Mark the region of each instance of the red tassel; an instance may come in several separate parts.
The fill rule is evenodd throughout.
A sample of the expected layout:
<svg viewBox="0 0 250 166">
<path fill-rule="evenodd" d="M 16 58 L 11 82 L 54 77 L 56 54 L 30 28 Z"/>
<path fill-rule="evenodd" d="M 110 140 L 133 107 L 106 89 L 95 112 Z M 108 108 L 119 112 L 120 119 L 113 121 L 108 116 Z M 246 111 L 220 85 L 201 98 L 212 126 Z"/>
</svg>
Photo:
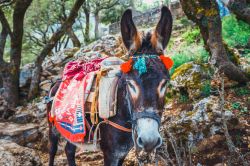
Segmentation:
<svg viewBox="0 0 250 166">
<path fill-rule="evenodd" d="M 131 71 L 132 67 L 132 59 L 131 57 L 128 61 L 120 65 L 121 70 L 123 73 L 127 73 Z"/>
<path fill-rule="evenodd" d="M 50 123 L 54 123 L 55 119 L 55 117 L 51 117 L 51 113 L 49 111 L 49 121 Z"/>
<path fill-rule="evenodd" d="M 166 57 L 163 55 L 161 55 L 159 56 L 161 60 L 165 66 L 166 69 L 169 70 L 171 69 L 174 63 L 172 59 L 170 57 Z"/>
</svg>

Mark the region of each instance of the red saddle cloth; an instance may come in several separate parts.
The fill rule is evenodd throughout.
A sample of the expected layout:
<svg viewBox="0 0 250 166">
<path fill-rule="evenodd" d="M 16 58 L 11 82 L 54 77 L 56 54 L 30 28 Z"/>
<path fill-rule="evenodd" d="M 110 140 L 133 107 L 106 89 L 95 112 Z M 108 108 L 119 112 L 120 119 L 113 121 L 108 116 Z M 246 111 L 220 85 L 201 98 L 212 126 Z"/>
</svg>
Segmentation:
<svg viewBox="0 0 250 166">
<path fill-rule="evenodd" d="M 84 142 L 84 138 L 86 134 L 85 122 L 84 113 L 84 104 L 90 92 L 91 86 L 95 76 L 95 71 L 100 70 L 100 63 L 106 58 L 99 58 L 93 60 L 89 62 L 85 62 L 79 61 L 69 62 L 65 67 L 63 74 L 63 80 L 54 98 L 52 107 L 51 112 L 50 119 L 53 119 L 54 124 L 59 132 L 67 139 L 72 142 Z"/>
</svg>

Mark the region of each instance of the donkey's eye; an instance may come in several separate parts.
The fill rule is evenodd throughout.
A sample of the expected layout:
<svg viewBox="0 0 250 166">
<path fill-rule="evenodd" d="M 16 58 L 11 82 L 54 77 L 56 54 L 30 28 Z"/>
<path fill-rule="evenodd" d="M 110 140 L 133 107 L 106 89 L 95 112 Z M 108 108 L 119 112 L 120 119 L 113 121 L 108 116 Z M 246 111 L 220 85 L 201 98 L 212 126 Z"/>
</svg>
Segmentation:
<svg viewBox="0 0 250 166">
<path fill-rule="evenodd" d="M 128 84 L 129 88 L 130 88 L 134 91 L 136 92 L 135 86 L 130 82 L 128 82 Z"/>
<path fill-rule="evenodd" d="M 131 81 L 127 81 L 128 89 L 130 93 L 132 98 L 137 98 L 139 95 L 139 90 L 137 84 L 136 85 L 135 81 L 129 80 Z"/>
<path fill-rule="evenodd" d="M 164 97 L 167 87 L 167 80 L 163 79 L 159 84 L 158 89 L 158 93 L 160 98 L 163 97 Z"/>
</svg>

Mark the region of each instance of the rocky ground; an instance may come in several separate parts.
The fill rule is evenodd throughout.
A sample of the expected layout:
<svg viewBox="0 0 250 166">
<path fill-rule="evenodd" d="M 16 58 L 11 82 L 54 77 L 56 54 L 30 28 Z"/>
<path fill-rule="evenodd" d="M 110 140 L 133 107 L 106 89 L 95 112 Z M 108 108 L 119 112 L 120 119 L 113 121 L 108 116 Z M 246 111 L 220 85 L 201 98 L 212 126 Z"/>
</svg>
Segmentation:
<svg viewBox="0 0 250 166">
<path fill-rule="evenodd" d="M 225 100 L 224 109 L 221 109 L 221 97 L 218 90 L 221 85 L 219 78 L 213 78 L 209 64 L 202 64 L 189 62 L 176 69 L 172 76 L 166 99 L 166 110 L 163 115 L 161 132 L 164 138 L 165 149 L 161 149 L 161 153 L 164 159 L 169 163 L 174 165 L 178 162 L 194 165 L 200 164 L 205 165 L 223 165 L 225 164 L 238 165 L 242 164 L 237 155 L 230 153 L 224 132 L 223 119 L 226 119 L 228 129 L 234 144 L 237 149 L 246 160 L 250 161 L 250 84 L 243 86 L 239 86 L 234 82 L 230 81 L 225 78 Z M 7 166 L 18 166 L 48 165 L 48 132 L 46 114 L 46 106 L 43 100 L 53 82 L 60 77 L 64 65 L 71 60 L 76 59 L 85 59 L 91 56 L 116 56 L 120 57 L 125 54 L 125 50 L 119 37 L 107 36 L 87 46 L 80 49 L 79 48 L 67 49 L 58 53 L 53 56 L 47 57 L 43 65 L 42 80 L 40 85 L 41 91 L 41 96 L 31 102 L 23 101 L 25 105 L 12 109 L 8 108 L 6 103 L 0 95 L 0 165 Z M 86 166 L 89 165 L 103 165 L 103 158 L 101 152 L 82 152 L 78 150 L 76 157 L 78 165 Z M 32 64 L 28 64 L 22 68 L 20 82 L 23 96 L 27 95 L 27 88 L 30 84 Z M 59 166 L 67 165 L 67 161 L 64 152 L 64 146 L 65 142 L 61 140 L 55 163 Z M 126 160 L 124 165 L 134 165 L 137 163 L 132 150 Z M 249 63 L 242 59 L 241 64 L 243 69 L 249 70 Z"/>
</svg>

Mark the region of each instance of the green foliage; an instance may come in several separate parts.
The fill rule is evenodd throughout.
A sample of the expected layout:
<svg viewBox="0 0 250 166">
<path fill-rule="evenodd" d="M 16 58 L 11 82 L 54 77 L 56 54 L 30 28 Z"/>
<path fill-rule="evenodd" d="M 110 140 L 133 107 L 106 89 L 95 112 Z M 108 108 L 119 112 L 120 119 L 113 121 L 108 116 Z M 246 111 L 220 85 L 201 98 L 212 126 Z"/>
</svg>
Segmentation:
<svg viewBox="0 0 250 166">
<path fill-rule="evenodd" d="M 179 96 L 179 102 L 182 103 L 187 103 L 189 99 L 190 98 L 186 95 L 182 94 Z"/>
<path fill-rule="evenodd" d="M 126 10 L 127 6 L 121 5 L 117 5 L 107 10 L 105 10 L 101 13 L 100 18 L 101 16 L 101 22 L 105 24 L 107 24 L 117 22 L 119 21 L 121 17 L 121 13 L 122 13 Z"/>
<path fill-rule="evenodd" d="M 250 26 L 247 24 L 239 20 L 238 21 L 234 15 L 229 15 L 231 16 L 224 17 L 222 21 L 222 31 L 223 37 L 228 44 L 232 47 L 241 46 L 246 46 L 250 38 Z"/>
<path fill-rule="evenodd" d="M 240 112 L 240 113 L 244 114 L 248 113 L 248 111 L 247 107 L 242 106 L 240 102 L 234 102 L 231 104 L 231 108 L 234 110 L 239 110 Z"/>
<path fill-rule="evenodd" d="M 182 36 L 185 42 L 190 43 L 198 42 L 199 41 L 201 36 L 200 35 L 200 30 L 196 27 L 192 29 L 191 28 L 186 31 Z"/>
<path fill-rule="evenodd" d="M 181 17 L 179 21 L 180 23 L 187 27 L 188 25 L 189 27 L 191 20 L 190 22 L 188 18 L 184 16 L 185 17 Z"/>
<path fill-rule="evenodd" d="M 238 102 L 233 102 L 231 106 L 233 110 L 234 109 L 235 110 L 239 110 L 241 108 L 241 104 Z"/>
<path fill-rule="evenodd" d="M 208 97 L 210 95 L 211 91 L 211 84 L 210 80 L 209 80 L 205 82 L 201 89 L 202 94 L 204 97 Z"/>
<path fill-rule="evenodd" d="M 244 114 L 248 113 L 248 111 L 247 107 L 244 107 L 240 109 L 240 111 L 243 115 Z"/>
<path fill-rule="evenodd" d="M 174 52 L 173 57 L 172 55 L 173 62 L 174 60 L 174 65 L 171 70 L 171 74 L 173 73 L 175 69 L 179 67 L 181 65 L 188 62 L 193 61 L 197 62 L 198 63 L 203 63 L 207 62 L 209 57 L 209 53 L 203 48 L 204 47 L 200 45 L 198 46 L 191 45 L 189 46 L 185 46 L 182 50 L 178 52 Z"/>
<path fill-rule="evenodd" d="M 235 88 L 234 91 L 237 96 L 242 96 L 250 94 L 250 90 L 246 87 L 242 87 L 238 88 Z"/>
</svg>

